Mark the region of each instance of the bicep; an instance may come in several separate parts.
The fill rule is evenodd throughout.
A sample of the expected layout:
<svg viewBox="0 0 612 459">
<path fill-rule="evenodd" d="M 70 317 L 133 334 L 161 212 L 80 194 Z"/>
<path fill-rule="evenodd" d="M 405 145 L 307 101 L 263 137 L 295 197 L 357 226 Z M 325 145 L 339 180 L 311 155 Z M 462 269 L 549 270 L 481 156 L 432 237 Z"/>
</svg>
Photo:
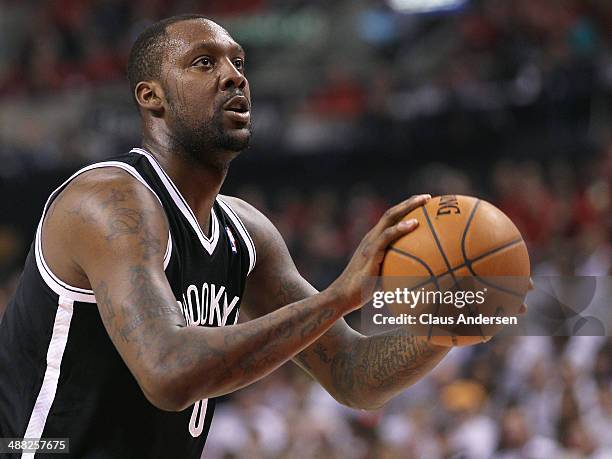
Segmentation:
<svg viewBox="0 0 612 459">
<path fill-rule="evenodd" d="M 168 237 L 168 226 L 161 206 L 154 195 L 142 185 L 117 173 L 106 172 L 93 177 L 86 177 L 74 185 L 68 197 L 63 199 L 53 216 L 62 215 L 67 224 L 64 245 L 77 266 L 82 270 L 94 291 L 101 319 L 114 345 L 129 368 L 144 389 L 151 377 L 150 370 L 154 365 L 155 353 L 161 351 L 159 337 L 164 331 L 183 324 L 183 319 L 164 272 L 163 259 Z M 88 186 L 88 180 L 95 184 Z"/>
</svg>

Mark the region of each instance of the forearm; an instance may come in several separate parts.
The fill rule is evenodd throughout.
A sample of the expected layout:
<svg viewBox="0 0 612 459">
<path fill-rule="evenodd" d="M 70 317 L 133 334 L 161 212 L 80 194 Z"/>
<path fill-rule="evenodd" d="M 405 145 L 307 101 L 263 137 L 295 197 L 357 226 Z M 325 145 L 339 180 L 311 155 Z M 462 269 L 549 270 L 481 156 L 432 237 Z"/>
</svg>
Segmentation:
<svg viewBox="0 0 612 459">
<path fill-rule="evenodd" d="M 383 405 L 393 397 L 417 381 L 437 365 L 450 349 L 432 345 L 421 339 L 413 336 L 403 327 L 380 335 L 355 337 L 351 344 L 331 357 L 330 367 L 331 379 L 337 397 L 347 405 L 367 409 L 375 409 Z"/>
<path fill-rule="evenodd" d="M 446 350 L 433 349 L 406 336 L 381 336 L 374 338 L 366 338 L 350 328 L 343 320 L 339 320 L 312 344 L 294 356 L 294 361 L 321 383 L 336 399 L 348 405 L 361 407 L 362 401 L 369 407 L 379 405 L 416 380 L 442 358 Z M 257 316 L 286 304 L 314 295 L 316 291 L 298 272 L 280 235 L 274 226 L 261 215 L 243 208 L 249 230 L 254 236 L 258 250 L 258 266 L 249 278 L 245 292 L 243 304 L 251 316 Z M 344 271 L 328 288 L 336 291 L 338 297 L 336 306 L 351 309 L 359 308 L 371 293 L 374 284 L 370 281 L 380 273 L 380 265 L 390 243 L 416 228 L 416 220 L 401 221 L 406 214 L 427 201 L 429 195 L 420 195 L 411 198 L 387 210 L 381 219 L 364 237 Z M 369 362 L 378 367 L 373 373 L 369 366 Z M 393 369 L 386 367 L 390 361 L 397 368 Z"/>
<path fill-rule="evenodd" d="M 334 305 L 334 301 L 331 294 L 324 292 L 284 307 L 259 318 L 242 324 L 219 328 L 185 327 L 178 329 L 173 335 L 170 349 L 159 362 L 160 370 L 165 374 L 174 375 L 172 384 L 174 388 L 173 392 L 181 398 L 179 404 L 187 406 L 201 399 L 227 394 L 260 379 L 283 364 L 313 342 L 332 326 L 342 314 Z"/>
</svg>

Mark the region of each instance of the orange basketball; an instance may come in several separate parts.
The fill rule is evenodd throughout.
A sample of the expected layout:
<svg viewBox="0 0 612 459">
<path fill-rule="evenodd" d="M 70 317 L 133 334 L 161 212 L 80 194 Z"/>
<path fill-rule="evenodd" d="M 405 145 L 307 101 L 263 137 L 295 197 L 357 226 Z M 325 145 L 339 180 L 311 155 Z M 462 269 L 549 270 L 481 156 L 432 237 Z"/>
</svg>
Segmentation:
<svg viewBox="0 0 612 459">
<path fill-rule="evenodd" d="M 386 304 L 394 315 L 410 314 L 419 320 L 410 326 L 415 335 L 425 337 L 434 344 L 449 346 L 460 346 L 485 341 L 495 334 L 514 319 L 500 319 L 516 317 L 529 287 L 530 263 L 526 245 L 518 229 L 504 213 L 490 203 L 474 197 L 456 195 L 437 196 L 405 216 L 405 220 L 416 218 L 420 224 L 415 230 L 399 239 L 387 250 L 381 272 L 383 290 L 400 292 L 399 288 L 421 293 L 421 303 L 408 306 L 406 302 L 396 301 Z"/>
</svg>

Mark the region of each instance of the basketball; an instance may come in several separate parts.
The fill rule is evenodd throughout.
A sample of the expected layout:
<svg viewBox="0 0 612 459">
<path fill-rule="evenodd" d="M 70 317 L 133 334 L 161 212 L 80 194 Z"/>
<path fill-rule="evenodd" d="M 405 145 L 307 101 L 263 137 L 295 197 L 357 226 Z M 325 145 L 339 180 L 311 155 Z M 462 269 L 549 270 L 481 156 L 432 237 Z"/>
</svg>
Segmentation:
<svg viewBox="0 0 612 459">
<path fill-rule="evenodd" d="M 457 195 L 437 196 L 405 216 L 405 221 L 414 218 L 420 223 L 414 231 L 400 238 L 387 249 L 381 270 L 383 291 L 396 291 L 400 288 L 419 292 L 435 299 L 408 306 L 400 302 L 387 303 L 390 313 L 396 315 L 409 313 L 419 317 L 417 323 L 409 326 L 415 335 L 424 337 L 434 344 L 446 346 L 461 346 L 485 341 L 505 327 L 500 318 L 514 317 L 518 314 L 529 287 L 530 263 L 526 245 L 517 227 L 501 210 L 480 198 Z M 426 292 L 439 292 L 436 296 Z M 452 297 L 453 301 L 444 301 Z"/>
</svg>

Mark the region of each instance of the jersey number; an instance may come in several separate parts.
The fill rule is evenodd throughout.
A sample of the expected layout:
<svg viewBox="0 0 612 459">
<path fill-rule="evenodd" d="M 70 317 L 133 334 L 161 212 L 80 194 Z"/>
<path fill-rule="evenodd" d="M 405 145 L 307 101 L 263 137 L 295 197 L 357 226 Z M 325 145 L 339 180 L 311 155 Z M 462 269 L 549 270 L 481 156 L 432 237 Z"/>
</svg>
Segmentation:
<svg viewBox="0 0 612 459">
<path fill-rule="evenodd" d="M 208 400 L 204 399 L 199 401 L 194 404 L 193 410 L 189 424 L 189 431 L 191 435 L 195 438 L 199 437 L 202 433 L 204 427 L 206 415 L 207 405 Z"/>
</svg>

